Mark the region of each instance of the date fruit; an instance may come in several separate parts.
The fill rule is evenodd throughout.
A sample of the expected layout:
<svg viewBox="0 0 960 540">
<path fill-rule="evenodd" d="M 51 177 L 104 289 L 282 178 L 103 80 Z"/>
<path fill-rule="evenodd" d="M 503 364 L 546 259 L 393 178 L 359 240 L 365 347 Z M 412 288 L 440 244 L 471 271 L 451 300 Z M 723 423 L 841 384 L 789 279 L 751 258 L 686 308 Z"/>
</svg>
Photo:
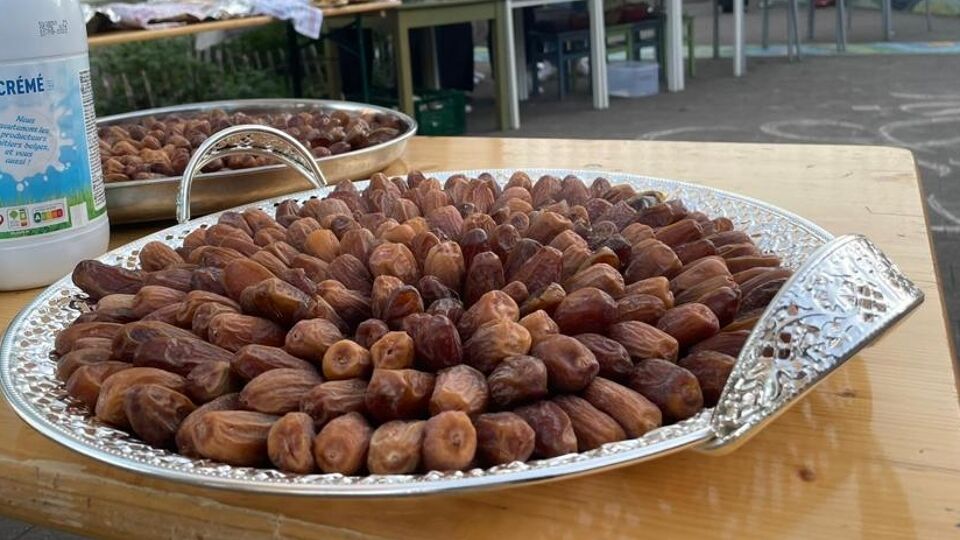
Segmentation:
<svg viewBox="0 0 960 540">
<path fill-rule="evenodd" d="M 454 410 L 464 412 L 472 416 L 486 411 L 489 396 L 487 381 L 483 374 L 471 367 L 462 364 L 441 370 L 437 374 L 433 391 L 429 403 L 429 410 L 431 415 L 435 415 L 441 412 Z"/>
<path fill-rule="evenodd" d="M 358 378 L 368 378 L 373 368 L 370 351 L 353 341 L 344 339 L 335 343 L 325 352 L 322 363 L 323 376 L 329 380 L 338 380 Z"/>
<path fill-rule="evenodd" d="M 599 367 L 598 376 L 618 381 L 624 380 L 632 372 L 633 364 L 630 355 L 624 346 L 610 338 L 599 334 L 589 333 L 574 336 L 574 338 L 590 350 L 598 362 Z"/>
<path fill-rule="evenodd" d="M 477 436 L 476 431 L 468 415 L 460 411 L 444 411 L 430 418 L 425 424 L 424 431 L 422 454 L 423 463 L 426 470 L 431 471 L 446 471 L 463 470 L 470 466 L 476 454 L 477 442 Z"/>
<path fill-rule="evenodd" d="M 484 373 L 489 373 L 505 358 L 518 355 L 523 355 L 530 351 L 532 340 L 529 332 L 521 324 L 510 321 L 501 321 L 484 325 L 477 329 L 464 345 L 466 362 L 473 367 Z"/>
<path fill-rule="evenodd" d="M 569 335 L 583 333 L 595 333 L 602 332 L 617 319 L 618 304 L 609 294 L 595 287 L 586 287 L 568 293 L 557 307 L 553 314 L 553 318 L 562 333 Z"/>
<path fill-rule="evenodd" d="M 370 441 L 367 462 L 367 468 L 371 474 L 409 474 L 417 471 L 419 467 L 426 421 L 401 421 L 397 420 L 382 424 L 374 432 Z"/>
<path fill-rule="evenodd" d="M 657 323 L 659 329 L 673 337 L 678 343 L 680 348 L 685 349 L 718 333 L 720 328 L 719 322 L 716 316 L 707 306 L 697 303 L 688 303 L 669 309 Z"/>
<path fill-rule="evenodd" d="M 598 377 L 585 388 L 582 395 L 591 405 L 613 418 L 621 426 L 628 437 L 637 438 L 658 427 L 662 424 L 662 415 L 660 410 L 656 405 L 640 394 L 626 387 L 604 378 Z"/>
<path fill-rule="evenodd" d="M 166 387 L 181 393 L 185 392 L 185 381 L 183 377 L 160 369 L 144 367 L 134 367 L 115 372 L 104 380 L 101 386 L 95 409 L 95 414 L 99 420 L 118 427 L 125 428 L 129 426 L 123 404 L 125 395 L 133 386 L 145 384 L 154 384 Z"/>
<path fill-rule="evenodd" d="M 462 363 L 463 355 L 461 339 L 453 322 L 445 315 L 413 314 L 404 319 L 403 327 L 407 334 L 413 339 L 416 362 L 428 371 L 435 371 Z"/>
<path fill-rule="evenodd" d="M 499 364 L 487 378 L 487 383 L 491 405 L 496 408 L 505 409 L 544 398 L 548 393 L 548 373 L 543 361 L 533 356 L 520 355 L 506 358 Z"/>
<path fill-rule="evenodd" d="M 734 357 L 715 351 L 706 350 L 690 354 L 678 361 L 678 365 L 694 374 L 698 381 L 703 395 L 704 407 L 714 407 L 718 401 L 736 361 Z"/>
<path fill-rule="evenodd" d="M 213 410 L 199 415 L 194 422 L 185 419 L 177 436 L 178 447 L 184 452 L 184 447 L 189 448 L 201 457 L 237 466 L 259 466 L 268 460 L 267 442 L 272 425 L 279 419 L 275 416 L 256 412 L 232 410 Z"/>
<path fill-rule="evenodd" d="M 323 427 L 314 439 L 313 444 L 313 454 L 318 468 L 325 473 L 337 473 L 345 475 L 357 474 L 366 463 L 368 451 L 373 430 L 363 416 L 356 412 L 352 412 L 332 420 Z"/>
<path fill-rule="evenodd" d="M 511 412 L 500 412 L 479 415 L 475 421 L 477 440 L 477 454 L 483 466 L 493 466 L 517 461 L 522 462 L 526 461 L 534 451 L 535 441 L 535 432 L 520 416 Z"/>
<path fill-rule="evenodd" d="M 592 450 L 607 443 L 619 441 L 627 437 L 622 427 L 612 418 L 592 405 L 584 399 L 573 395 L 560 395 L 551 400 L 566 413 L 570 420 L 577 439 L 577 447 L 580 452 Z"/>
<path fill-rule="evenodd" d="M 283 328 L 274 322 L 263 318 L 233 313 L 222 313 L 211 320 L 208 330 L 208 337 L 210 342 L 227 350 L 235 352 L 244 346 L 254 344 L 277 346 L 283 344 L 285 333 Z M 293 330 L 289 333 L 293 335 Z"/>
<path fill-rule="evenodd" d="M 404 331 L 395 331 L 384 334 L 370 349 L 370 353 L 373 367 L 377 369 L 404 369 L 413 367 L 415 352 L 413 339 Z"/>
<path fill-rule="evenodd" d="M 549 386 L 553 390 L 557 392 L 578 392 L 587 386 L 599 372 L 599 363 L 589 348 L 573 337 L 562 335 L 553 335 L 533 346 L 531 354 L 542 360 L 547 369 Z"/>
<path fill-rule="evenodd" d="M 577 452 L 578 442 L 570 418 L 561 407 L 551 401 L 541 401 L 536 403 L 518 408 L 514 412 L 524 420 L 535 432 L 534 455 L 543 458 L 549 458 Z"/>
<path fill-rule="evenodd" d="M 322 378 L 314 372 L 299 369 L 279 368 L 262 373 L 247 383 L 240 393 L 240 404 L 242 408 L 269 414 L 282 414 L 296 410 L 300 406 L 301 400 L 312 388 L 323 383 Z"/>
<path fill-rule="evenodd" d="M 106 361 L 78 367 L 67 380 L 65 387 L 67 394 L 83 403 L 92 411 L 96 406 L 103 383 L 106 379 L 118 372 L 132 367 L 128 362 Z"/>
<path fill-rule="evenodd" d="M 269 430 L 267 440 L 267 450 L 270 461 L 281 471 L 303 474 L 311 473 L 315 467 L 313 452 L 313 443 L 316 436 L 313 420 L 309 415 L 299 412 L 289 412 L 274 423 Z"/>
<path fill-rule="evenodd" d="M 661 410 L 664 424 L 676 422 L 693 416 L 704 407 L 703 395 L 697 379 L 690 371 L 665 360 L 652 358 L 638 363 L 628 381 L 628 386 L 652 402 Z"/>
<path fill-rule="evenodd" d="M 669 360 L 676 360 L 679 346 L 676 339 L 659 329 L 648 324 L 637 321 L 626 321 L 611 325 L 608 331 L 608 336 L 625 347 L 633 360 L 640 360 L 651 358 L 659 358 Z"/>
<path fill-rule="evenodd" d="M 123 397 L 123 411 L 132 429 L 144 442 L 159 448 L 167 448 L 173 445 L 175 436 L 183 420 L 196 408 L 192 401 L 184 395 L 167 387 L 154 384 L 142 384 L 130 387 Z"/>
<path fill-rule="evenodd" d="M 298 321 L 286 335 L 283 347 L 288 353 L 322 366 L 323 357 L 329 347 L 344 338 L 338 326 L 326 319 L 318 318 Z"/>
<path fill-rule="evenodd" d="M 316 426 L 321 427 L 334 418 L 338 417 L 351 412 L 365 412 L 365 396 L 367 388 L 367 382 L 360 379 L 349 379 L 351 380 L 329 381 L 313 387 L 303 396 L 300 402 L 300 410 L 313 418 Z"/>
<path fill-rule="evenodd" d="M 398 419 L 409 419 L 422 417 L 427 413 L 430 397 L 433 391 L 435 382 L 435 375 L 410 369 L 391 370 L 387 369 L 375 369 L 367 387 L 364 399 L 364 404 L 367 412 L 374 418 L 381 422 Z"/>
</svg>

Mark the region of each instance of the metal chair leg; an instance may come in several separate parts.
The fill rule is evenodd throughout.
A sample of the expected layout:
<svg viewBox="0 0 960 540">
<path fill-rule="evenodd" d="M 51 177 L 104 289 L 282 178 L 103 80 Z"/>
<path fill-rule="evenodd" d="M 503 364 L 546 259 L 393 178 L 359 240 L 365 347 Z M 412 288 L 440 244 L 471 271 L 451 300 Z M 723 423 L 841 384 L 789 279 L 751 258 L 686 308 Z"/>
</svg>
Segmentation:
<svg viewBox="0 0 960 540">
<path fill-rule="evenodd" d="M 892 0 L 882 0 L 882 10 L 883 32 L 884 40 L 888 41 L 892 39 L 893 34 L 892 13 Z"/>
<path fill-rule="evenodd" d="M 720 9 L 719 0 L 712 0 L 713 12 L 713 59 L 720 59 L 719 46 L 719 11 Z M 764 26 L 764 30 L 766 30 L 766 26 Z"/>
<path fill-rule="evenodd" d="M 926 25 L 929 33 L 933 30 L 932 26 L 932 22 L 930 4 L 930 0 L 924 0 Z"/>
<path fill-rule="evenodd" d="M 796 57 L 798 61 L 802 60 L 801 45 L 801 40 L 799 30 L 799 0 L 790 0 L 793 13 L 793 19 L 795 42 L 795 49 Z"/>
<path fill-rule="evenodd" d="M 763 49 L 769 49 L 769 10 L 770 0 L 763 0 L 762 23 L 762 33 L 761 37 Z"/>
<path fill-rule="evenodd" d="M 815 0 L 809 0 L 808 7 L 808 40 L 813 41 L 815 38 L 815 14 L 816 4 Z"/>
<path fill-rule="evenodd" d="M 845 20 L 846 16 L 846 7 L 845 0 L 836 0 L 836 46 L 838 52 L 845 52 L 846 48 L 846 41 L 847 41 Z"/>
</svg>

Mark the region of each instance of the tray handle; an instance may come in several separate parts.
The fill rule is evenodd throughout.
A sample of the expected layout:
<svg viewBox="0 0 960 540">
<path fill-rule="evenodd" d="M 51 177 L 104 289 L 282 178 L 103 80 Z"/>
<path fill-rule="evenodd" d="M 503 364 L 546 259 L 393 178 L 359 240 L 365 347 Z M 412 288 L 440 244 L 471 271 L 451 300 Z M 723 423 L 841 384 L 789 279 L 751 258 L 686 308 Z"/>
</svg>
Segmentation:
<svg viewBox="0 0 960 540">
<path fill-rule="evenodd" d="M 215 160 L 232 155 L 250 154 L 273 158 L 291 167 L 318 189 L 328 185 L 327 181 L 309 149 L 290 135 L 278 129 L 262 125 L 251 124 L 233 126 L 213 134 L 201 144 L 188 163 L 180 181 L 177 202 L 177 219 L 180 225 L 189 221 L 191 212 L 190 207 L 191 189 L 194 178 L 204 166 Z"/>
<path fill-rule="evenodd" d="M 783 412 L 830 373 L 865 347 L 922 303 L 924 295 L 877 246 L 862 235 L 837 237 L 814 252 L 777 294 L 758 321 L 742 350 L 715 409 L 712 421 L 714 437 L 699 448 L 704 451 L 721 453 L 734 449 L 758 431 L 763 425 Z"/>
</svg>

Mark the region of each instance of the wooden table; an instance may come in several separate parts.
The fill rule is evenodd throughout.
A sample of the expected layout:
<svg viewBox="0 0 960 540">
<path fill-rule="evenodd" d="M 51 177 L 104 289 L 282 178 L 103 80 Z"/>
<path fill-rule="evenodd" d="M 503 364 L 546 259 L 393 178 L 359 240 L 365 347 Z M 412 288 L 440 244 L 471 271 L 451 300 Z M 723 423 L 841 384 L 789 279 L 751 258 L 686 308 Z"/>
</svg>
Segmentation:
<svg viewBox="0 0 960 540">
<path fill-rule="evenodd" d="M 797 405 L 734 453 L 717 458 L 688 451 L 636 466 L 565 481 L 498 491 L 417 499 L 351 501 L 251 495 L 198 488 L 136 475 L 92 461 L 51 442 L 22 423 L 4 403 L 0 410 L 0 514 L 101 537 L 172 538 L 335 537 L 560 538 L 634 536 L 654 538 L 705 537 L 955 538 L 960 518 L 960 418 L 951 356 L 914 160 L 907 150 L 860 146 L 842 146 L 446 138 L 413 139 L 405 160 L 391 171 L 518 166 L 602 168 L 689 180 L 757 197 L 810 218 L 834 233 L 865 232 L 927 293 L 926 301 L 912 316 L 873 347 L 846 363 Z M 4 326 L 36 292 L 0 294 L 0 325 Z M 115 231 L 114 247 L 150 230 L 143 227 Z"/>
</svg>

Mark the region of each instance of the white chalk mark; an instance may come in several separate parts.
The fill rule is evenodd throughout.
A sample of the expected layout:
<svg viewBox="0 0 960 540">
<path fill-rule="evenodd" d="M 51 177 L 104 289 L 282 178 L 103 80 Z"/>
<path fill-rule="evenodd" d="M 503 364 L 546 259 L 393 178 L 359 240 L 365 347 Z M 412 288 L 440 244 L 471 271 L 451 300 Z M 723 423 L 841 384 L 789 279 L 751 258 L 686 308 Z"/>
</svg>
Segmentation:
<svg viewBox="0 0 960 540">
<path fill-rule="evenodd" d="M 917 150 L 925 150 L 935 147 L 947 147 L 960 144 L 960 136 L 916 142 L 907 142 L 893 135 L 893 132 L 902 128 L 921 127 L 937 124 L 956 123 L 960 124 L 960 116 L 953 116 L 949 117 L 922 118 L 890 122 L 877 129 L 881 136 L 894 145 Z"/>
<path fill-rule="evenodd" d="M 839 128 L 857 131 L 867 134 L 868 130 L 864 126 L 849 122 L 825 119 L 797 119 L 781 121 L 769 122 L 761 126 L 760 130 L 768 135 L 794 140 L 809 142 L 842 141 L 857 144 L 869 144 L 875 141 L 875 137 L 861 137 L 837 135 L 816 136 L 790 132 L 787 128 Z"/>
<path fill-rule="evenodd" d="M 906 99 L 930 100 L 943 99 L 960 99 L 960 94 L 925 94 L 913 93 L 891 92 L 890 95 L 895 98 Z"/>
<path fill-rule="evenodd" d="M 960 114 L 960 101 L 934 101 L 932 102 L 924 102 L 903 104 L 899 106 L 900 111 L 911 113 L 924 109 L 936 109 L 933 111 L 920 113 L 929 117 L 944 116 L 948 116 Z"/>
<path fill-rule="evenodd" d="M 932 225 L 930 227 L 931 231 L 939 233 L 960 233 L 960 226 L 956 225 Z"/>
<path fill-rule="evenodd" d="M 917 164 L 921 167 L 931 170 L 937 173 L 938 176 L 942 178 L 950 174 L 953 169 L 949 166 L 944 164 L 917 159 Z"/>
<path fill-rule="evenodd" d="M 879 105 L 852 105 L 851 108 L 854 111 L 862 112 L 869 111 L 882 111 L 883 107 Z"/>
<path fill-rule="evenodd" d="M 716 131 L 735 131 L 739 128 L 728 126 L 690 126 L 650 132 L 642 134 L 637 137 L 638 140 L 658 140 L 666 137 L 693 132 Z"/>
<path fill-rule="evenodd" d="M 948 210 L 938 201 L 932 193 L 927 198 L 927 202 L 931 210 L 943 218 L 951 223 L 951 225 L 944 226 L 944 225 L 931 226 L 931 230 L 934 230 L 938 232 L 953 232 L 947 229 L 957 228 L 960 231 L 960 218 Z"/>
</svg>

